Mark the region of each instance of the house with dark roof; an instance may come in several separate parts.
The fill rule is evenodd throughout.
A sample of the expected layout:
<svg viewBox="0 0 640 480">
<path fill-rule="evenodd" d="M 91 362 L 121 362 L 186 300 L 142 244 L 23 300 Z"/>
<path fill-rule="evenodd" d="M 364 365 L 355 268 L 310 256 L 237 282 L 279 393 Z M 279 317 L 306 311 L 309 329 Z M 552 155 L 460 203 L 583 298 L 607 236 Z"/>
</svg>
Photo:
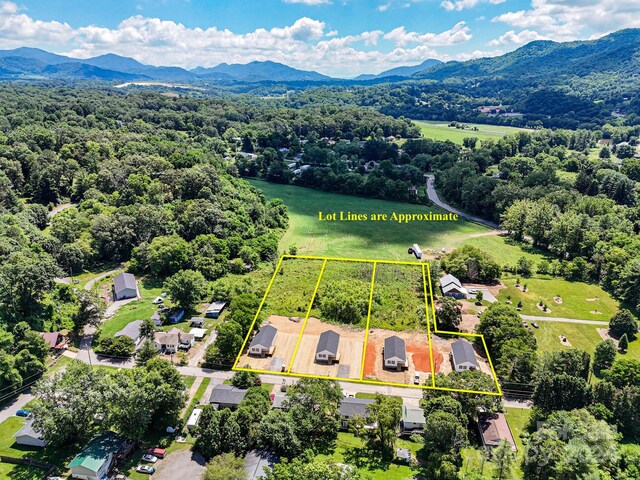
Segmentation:
<svg viewBox="0 0 640 480">
<path fill-rule="evenodd" d="M 182 309 L 174 309 L 169 315 L 169 322 L 173 324 L 177 323 L 184 317 L 185 311 Z"/>
<path fill-rule="evenodd" d="M 135 345 L 139 344 L 141 339 L 140 334 L 140 328 L 143 322 L 140 320 L 135 320 L 126 325 L 126 326 L 116 333 L 114 335 L 115 338 L 126 336 L 130 338 L 134 341 Z"/>
<path fill-rule="evenodd" d="M 517 446 L 515 442 L 513 434 L 503 413 L 492 413 L 494 414 L 482 415 L 479 417 L 478 424 L 482 442 L 485 448 L 493 448 L 498 446 L 501 440 L 506 440 L 511 446 L 512 452 L 517 452 Z"/>
<path fill-rule="evenodd" d="M 338 411 L 340 416 L 341 426 L 342 430 L 347 430 L 351 421 L 356 418 L 367 418 L 368 414 L 367 410 L 367 406 L 374 403 L 373 399 L 367 399 L 350 397 L 346 397 L 341 400 Z M 374 428 L 376 425 L 368 424 L 365 428 Z"/>
<path fill-rule="evenodd" d="M 204 326 L 207 320 L 203 317 L 192 317 L 190 320 L 190 326 L 200 328 Z"/>
<path fill-rule="evenodd" d="M 46 446 L 47 442 L 43 438 L 40 433 L 36 432 L 33 428 L 33 418 L 28 418 L 23 427 L 17 432 L 13 436 L 15 439 L 15 443 L 21 445 L 37 447 L 42 447 Z"/>
<path fill-rule="evenodd" d="M 273 355 L 275 348 L 274 342 L 278 332 L 276 328 L 270 325 L 262 326 L 257 334 L 253 338 L 250 344 L 248 354 L 262 357 L 270 355 Z"/>
<path fill-rule="evenodd" d="M 136 280 L 134 275 L 130 273 L 122 273 L 113 278 L 114 288 L 114 296 L 115 300 L 122 300 L 126 299 L 135 298 L 138 296 L 137 285 Z"/>
<path fill-rule="evenodd" d="M 384 359 L 384 368 L 395 369 L 399 371 L 408 368 L 408 364 L 406 352 L 406 345 L 404 340 L 397 336 L 386 337 L 384 341 L 383 357 Z"/>
<path fill-rule="evenodd" d="M 63 344 L 61 334 L 58 332 L 39 332 L 40 335 L 49 346 L 51 349 L 64 348 L 66 345 Z"/>
<path fill-rule="evenodd" d="M 461 283 L 457 278 L 450 274 L 448 274 L 440 279 L 440 287 L 443 295 L 455 298 L 462 299 L 467 298 L 468 293 L 467 289 L 463 287 Z"/>
<path fill-rule="evenodd" d="M 209 402 L 215 408 L 220 410 L 225 408 L 234 409 L 238 407 L 243 400 L 247 392 L 247 390 L 234 387 L 232 385 L 220 384 L 213 387 Z"/>
<path fill-rule="evenodd" d="M 114 432 L 109 431 L 93 438 L 69 464 L 68 467 L 72 472 L 71 477 L 75 479 L 88 480 L 102 480 L 107 478 L 116 456 L 125 444 L 125 439 Z"/>
<path fill-rule="evenodd" d="M 451 358 L 455 372 L 462 372 L 468 370 L 475 370 L 479 368 L 473 347 L 467 340 L 459 340 L 452 343 L 451 348 Z"/>
<path fill-rule="evenodd" d="M 327 330 L 320 335 L 316 350 L 315 359 L 318 362 L 331 364 L 335 362 L 339 362 L 339 357 L 338 348 L 340 339 L 340 335 L 332 330 Z"/>
</svg>

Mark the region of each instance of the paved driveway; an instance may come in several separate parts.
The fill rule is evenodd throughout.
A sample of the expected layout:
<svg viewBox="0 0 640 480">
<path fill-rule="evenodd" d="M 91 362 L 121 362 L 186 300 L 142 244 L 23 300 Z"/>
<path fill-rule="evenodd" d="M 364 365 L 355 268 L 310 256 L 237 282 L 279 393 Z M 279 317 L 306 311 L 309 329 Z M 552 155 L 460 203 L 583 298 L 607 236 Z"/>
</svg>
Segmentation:
<svg viewBox="0 0 640 480">
<path fill-rule="evenodd" d="M 190 480 L 198 480 L 200 479 L 206 463 L 204 458 L 201 454 L 187 450 L 179 450 L 173 452 L 164 459 L 159 461 L 156 465 L 157 470 L 153 476 L 153 480 L 175 480 L 179 479 Z"/>
</svg>

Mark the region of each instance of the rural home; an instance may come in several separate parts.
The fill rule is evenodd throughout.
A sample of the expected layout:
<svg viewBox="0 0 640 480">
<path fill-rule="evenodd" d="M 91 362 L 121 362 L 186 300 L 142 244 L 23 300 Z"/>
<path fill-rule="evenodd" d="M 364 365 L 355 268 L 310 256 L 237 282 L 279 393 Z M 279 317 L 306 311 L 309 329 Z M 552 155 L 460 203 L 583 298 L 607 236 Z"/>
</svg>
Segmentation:
<svg viewBox="0 0 640 480">
<path fill-rule="evenodd" d="M 205 318 L 213 318 L 217 320 L 226 306 L 226 302 L 216 301 L 218 302 L 212 302 L 207 308 L 205 312 Z"/>
<path fill-rule="evenodd" d="M 268 355 L 272 355 L 275 349 L 274 342 L 278 332 L 276 328 L 270 325 L 266 325 L 261 328 L 251 341 L 248 354 L 251 355 L 263 357 Z"/>
<path fill-rule="evenodd" d="M 187 422 L 186 426 L 189 431 L 193 430 L 197 425 L 200 419 L 203 410 L 195 408 L 192 412 Z"/>
<path fill-rule="evenodd" d="M 485 448 L 490 448 L 497 447 L 501 440 L 505 440 L 510 444 L 513 451 L 517 453 L 517 447 L 512 433 L 504 414 L 500 413 L 492 413 L 494 414 L 482 415 L 478 421 L 478 425 L 481 435 L 482 443 Z"/>
<path fill-rule="evenodd" d="M 209 403 L 219 410 L 226 408 L 234 409 L 238 407 L 244 398 L 248 390 L 240 389 L 226 384 L 214 385 L 211 395 Z"/>
<path fill-rule="evenodd" d="M 461 283 L 457 278 L 450 274 L 448 274 L 440 279 L 440 287 L 443 295 L 459 299 L 463 299 L 467 297 L 468 293 L 467 289 L 463 287 Z"/>
<path fill-rule="evenodd" d="M 425 425 L 426 421 L 424 414 L 424 410 L 422 408 L 414 407 L 403 405 L 402 410 L 401 430 L 405 431 L 423 429 Z"/>
<path fill-rule="evenodd" d="M 332 330 L 327 330 L 320 335 L 317 346 L 315 358 L 317 362 L 319 362 L 331 364 L 335 362 L 339 362 L 338 348 L 340 339 L 340 335 Z"/>
<path fill-rule="evenodd" d="M 125 444 L 125 439 L 114 432 L 108 431 L 92 439 L 69 464 L 68 467 L 72 473 L 71 477 L 75 479 L 88 480 L 103 480 L 108 477 L 108 473 L 112 466 L 115 458 Z"/>
<path fill-rule="evenodd" d="M 346 397 L 341 400 L 339 407 L 339 412 L 342 430 L 347 430 L 351 421 L 355 418 L 367 418 L 367 406 L 374 403 L 374 400 L 370 399 L 355 398 L 351 397 Z M 369 424 L 364 427 L 367 428 L 373 428 L 376 426 Z"/>
<path fill-rule="evenodd" d="M 408 367 L 405 341 L 397 336 L 392 336 L 384 339 L 384 347 L 383 351 L 384 363 L 385 368 L 395 369 L 399 371 Z"/>
<path fill-rule="evenodd" d="M 170 323 L 174 324 L 179 322 L 184 316 L 185 312 L 183 309 L 174 309 L 169 315 L 169 319 Z"/>
<path fill-rule="evenodd" d="M 135 298 L 138 296 L 136 280 L 134 275 L 129 273 L 122 273 L 113 278 L 114 288 L 114 296 L 115 300 L 121 300 Z"/>
<path fill-rule="evenodd" d="M 175 333 L 165 332 L 155 332 L 153 342 L 155 348 L 161 352 L 171 353 L 175 353 L 178 351 L 179 339 L 179 335 Z"/>
<path fill-rule="evenodd" d="M 58 332 L 40 332 L 40 335 L 45 341 L 50 348 L 53 349 L 65 348 L 66 344 L 62 340 L 62 335 Z"/>
<path fill-rule="evenodd" d="M 134 341 L 135 345 L 139 344 L 141 339 L 140 334 L 140 328 L 143 322 L 140 320 L 136 320 L 126 325 L 123 329 L 114 334 L 114 337 L 117 338 L 122 336 L 126 336 L 130 338 Z"/>
<path fill-rule="evenodd" d="M 34 419 L 30 418 L 25 423 L 23 427 L 17 432 L 12 436 L 15 438 L 15 442 L 20 445 L 39 447 L 45 447 L 47 442 L 46 442 L 39 433 L 34 430 L 32 424 Z"/>
<path fill-rule="evenodd" d="M 468 370 L 474 370 L 478 369 L 478 364 L 473 347 L 467 340 L 459 340 L 451 343 L 451 357 L 454 369 L 457 372 L 462 372 Z"/>
</svg>

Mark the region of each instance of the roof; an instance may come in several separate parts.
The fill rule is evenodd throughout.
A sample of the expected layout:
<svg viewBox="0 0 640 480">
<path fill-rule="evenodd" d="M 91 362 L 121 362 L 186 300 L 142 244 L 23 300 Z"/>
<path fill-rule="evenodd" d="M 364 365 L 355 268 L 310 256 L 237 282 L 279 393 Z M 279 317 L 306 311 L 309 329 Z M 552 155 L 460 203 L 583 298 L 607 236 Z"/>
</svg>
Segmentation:
<svg viewBox="0 0 640 480">
<path fill-rule="evenodd" d="M 34 430 L 33 425 L 33 418 L 27 420 L 22 428 L 16 432 L 13 436 L 15 438 L 22 436 L 26 436 L 37 439 L 41 440 L 43 439 L 42 435 Z"/>
<path fill-rule="evenodd" d="M 193 324 L 204 324 L 206 321 L 206 319 L 202 317 L 193 317 L 190 319 L 190 323 Z"/>
<path fill-rule="evenodd" d="M 384 341 L 384 359 L 386 360 L 390 358 L 396 357 L 406 361 L 406 352 L 405 341 L 397 336 L 387 337 Z"/>
<path fill-rule="evenodd" d="M 202 328 L 192 328 L 189 333 L 192 335 L 196 338 L 201 338 L 205 335 L 207 330 Z"/>
<path fill-rule="evenodd" d="M 285 392 L 276 392 L 273 397 L 272 403 L 272 407 L 275 408 L 283 408 L 285 400 L 287 400 L 287 396 Z"/>
<path fill-rule="evenodd" d="M 463 288 L 461 283 L 457 278 L 450 274 L 446 275 L 440 279 L 440 284 L 441 288 L 444 288 L 449 285 L 452 284 L 459 288 Z"/>
<path fill-rule="evenodd" d="M 176 318 L 184 314 L 184 311 L 185 310 L 177 308 L 179 309 L 175 309 L 170 313 L 169 317 L 172 318 Z"/>
<path fill-rule="evenodd" d="M 187 424 L 194 425 L 197 423 L 202 413 L 202 409 L 194 409 L 191 414 L 187 422 Z"/>
<path fill-rule="evenodd" d="M 454 364 L 461 364 L 467 362 L 474 364 L 477 368 L 478 365 L 474 350 L 472 345 L 468 342 L 464 340 L 459 340 L 452 343 L 451 348 Z"/>
<path fill-rule="evenodd" d="M 271 347 L 277 333 L 277 329 L 271 325 L 267 325 L 260 328 L 259 332 L 256 334 L 251 342 L 250 347 L 258 346 Z"/>
<path fill-rule="evenodd" d="M 130 273 L 122 273 L 113 278 L 115 293 L 120 292 L 126 289 L 132 289 L 137 290 L 135 276 Z"/>
<path fill-rule="evenodd" d="M 401 448 L 397 448 L 396 451 L 396 458 L 408 460 L 412 459 L 411 458 L 411 451 L 408 449 Z"/>
<path fill-rule="evenodd" d="M 479 418 L 479 425 L 484 446 L 497 446 L 501 440 L 507 440 L 511 446 L 513 451 L 517 451 L 517 447 L 512 433 L 505 417 L 502 413 L 496 413 Z"/>
<path fill-rule="evenodd" d="M 163 332 L 156 332 L 154 335 L 154 341 L 159 344 L 177 344 L 179 340 L 179 334 L 175 333 Z"/>
<path fill-rule="evenodd" d="M 193 341 L 195 337 L 194 334 L 181 332 L 179 335 L 179 341 L 182 343 L 189 343 Z"/>
<path fill-rule="evenodd" d="M 210 404 L 220 404 L 239 405 L 245 397 L 247 390 L 241 389 L 226 384 L 214 385 L 210 399 Z"/>
<path fill-rule="evenodd" d="M 448 285 L 441 287 L 443 293 L 447 293 L 453 290 L 466 294 L 468 293 L 467 289 L 463 287 L 461 287 L 453 283 L 448 284 Z"/>
<path fill-rule="evenodd" d="M 354 398 L 348 397 L 350 398 L 343 398 L 340 403 L 339 407 L 339 411 L 340 415 L 345 417 L 352 418 L 357 416 L 365 418 L 367 416 L 367 412 L 366 407 L 375 401 L 371 399 Z"/>
<path fill-rule="evenodd" d="M 59 335 L 60 335 L 59 332 L 40 332 L 40 335 L 51 348 L 55 348 L 56 346 Z"/>
<path fill-rule="evenodd" d="M 108 431 L 92 439 L 73 460 L 69 463 L 68 467 L 81 466 L 93 471 L 98 471 L 109 458 L 110 455 L 118 452 L 124 443 L 124 438 L 114 432 Z"/>
<path fill-rule="evenodd" d="M 426 421 L 423 408 L 413 407 L 408 407 L 405 405 L 403 405 L 402 412 L 402 421 L 409 423 L 421 424 L 425 424 Z"/>
<path fill-rule="evenodd" d="M 208 306 L 206 310 L 207 312 L 220 311 L 226 306 L 226 302 L 223 302 L 219 301 L 217 302 L 213 302 Z"/>
<path fill-rule="evenodd" d="M 324 351 L 328 351 L 336 356 L 338 351 L 338 346 L 340 339 L 340 335 L 332 330 L 327 330 L 320 335 L 319 340 L 317 345 L 316 354 Z"/>
<path fill-rule="evenodd" d="M 140 328 L 143 322 L 140 320 L 136 320 L 131 322 L 115 334 L 114 337 L 128 336 L 134 340 L 134 342 L 138 340 L 140 336 Z"/>
</svg>

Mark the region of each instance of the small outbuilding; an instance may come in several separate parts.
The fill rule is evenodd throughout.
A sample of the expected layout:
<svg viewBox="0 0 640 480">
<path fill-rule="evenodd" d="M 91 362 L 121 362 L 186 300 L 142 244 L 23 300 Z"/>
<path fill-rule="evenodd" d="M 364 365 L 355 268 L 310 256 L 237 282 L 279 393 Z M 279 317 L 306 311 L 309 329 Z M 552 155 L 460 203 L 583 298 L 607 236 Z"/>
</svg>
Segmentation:
<svg viewBox="0 0 640 480">
<path fill-rule="evenodd" d="M 192 317 L 190 320 L 190 326 L 192 327 L 196 327 L 200 328 L 204 326 L 206 322 L 206 319 L 202 317 Z"/>
<path fill-rule="evenodd" d="M 203 328 L 192 328 L 189 333 L 190 334 L 194 337 L 196 341 L 199 341 L 203 339 L 206 334 L 207 330 Z"/>
<path fill-rule="evenodd" d="M 450 274 L 448 274 L 440 279 L 440 287 L 443 295 L 455 298 L 462 299 L 467 298 L 468 293 L 467 289 L 463 287 L 461 283 L 457 278 Z"/>
<path fill-rule="evenodd" d="M 122 273 L 113 278 L 114 288 L 114 296 L 115 300 L 121 300 L 135 298 L 138 296 L 136 279 L 134 275 L 130 273 Z"/>
<path fill-rule="evenodd" d="M 339 362 L 339 356 L 338 349 L 340 338 L 339 334 L 332 330 L 327 330 L 320 335 L 316 351 L 315 360 L 319 362 L 331 364 L 335 362 Z"/>
<path fill-rule="evenodd" d="M 457 372 L 461 372 L 469 370 L 476 370 L 479 368 L 473 347 L 468 341 L 463 340 L 459 340 L 451 343 L 451 357 L 454 369 Z"/>
<path fill-rule="evenodd" d="M 266 356 L 273 355 L 275 348 L 274 342 L 278 332 L 276 328 L 270 325 L 262 326 L 257 334 L 253 338 L 249 347 L 249 355 L 264 357 Z"/>
<path fill-rule="evenodd" d="M 47 442 L 42 438 L 41 434 L 35 431 L 32 425 L 33 423 L 33 419 L 28 419 L 20 430 L 13 435 L 15 439 L 15 443 L 21 445 L 37 447 L 42 447 L 46 446 Z"/>
<path fill-rule="evenodd" d="M 202 414 L 202 410 L 200 409 L 194 409 L 189 417 L 188 422 L 187 420 L 186 426 L 189 431 L 193 430 L 197 425 L 199 421 Z"/>
<path fill-rule="evenodd" d="M 64 348 L 65 346 L 62 340 L 62 335 L 58 332 L 40 332 L 40 335 L 51 349 L 55 349 Z"/>
<path fill-rule="evenodd" d="M 392 336 L 384 339 L 384 346 L 383 355 L 385 368 L 394 369 L 399 371 L 408 367 L 406 351 L 406 345 L 404 340 L 397 336 Z"/>
<path fill-rule="evenodd" d="M 216 302 L 212 302 L 207 308 L 205 312 L 205 318 L 212 318 L 217 319 L 222 313 L 226 306 L 226 302 L 218 301 Z"/>
<path fill-rule="evenodd" d="M 170 323 L 174 324 L 179 322 L 184 316 L 185 312 L 183 309 L 174 309 L 169 315 L 169 319 Z"/>
<path fill-rule="evenodd" d="M 422 430 L 426 423 L 426 421 L 423 409 L 418 407 L 411 407 L 403 404 L 402 411 L 402 415 L 401 426 L 403 431 L 407 431 Z"/>
</svg>

